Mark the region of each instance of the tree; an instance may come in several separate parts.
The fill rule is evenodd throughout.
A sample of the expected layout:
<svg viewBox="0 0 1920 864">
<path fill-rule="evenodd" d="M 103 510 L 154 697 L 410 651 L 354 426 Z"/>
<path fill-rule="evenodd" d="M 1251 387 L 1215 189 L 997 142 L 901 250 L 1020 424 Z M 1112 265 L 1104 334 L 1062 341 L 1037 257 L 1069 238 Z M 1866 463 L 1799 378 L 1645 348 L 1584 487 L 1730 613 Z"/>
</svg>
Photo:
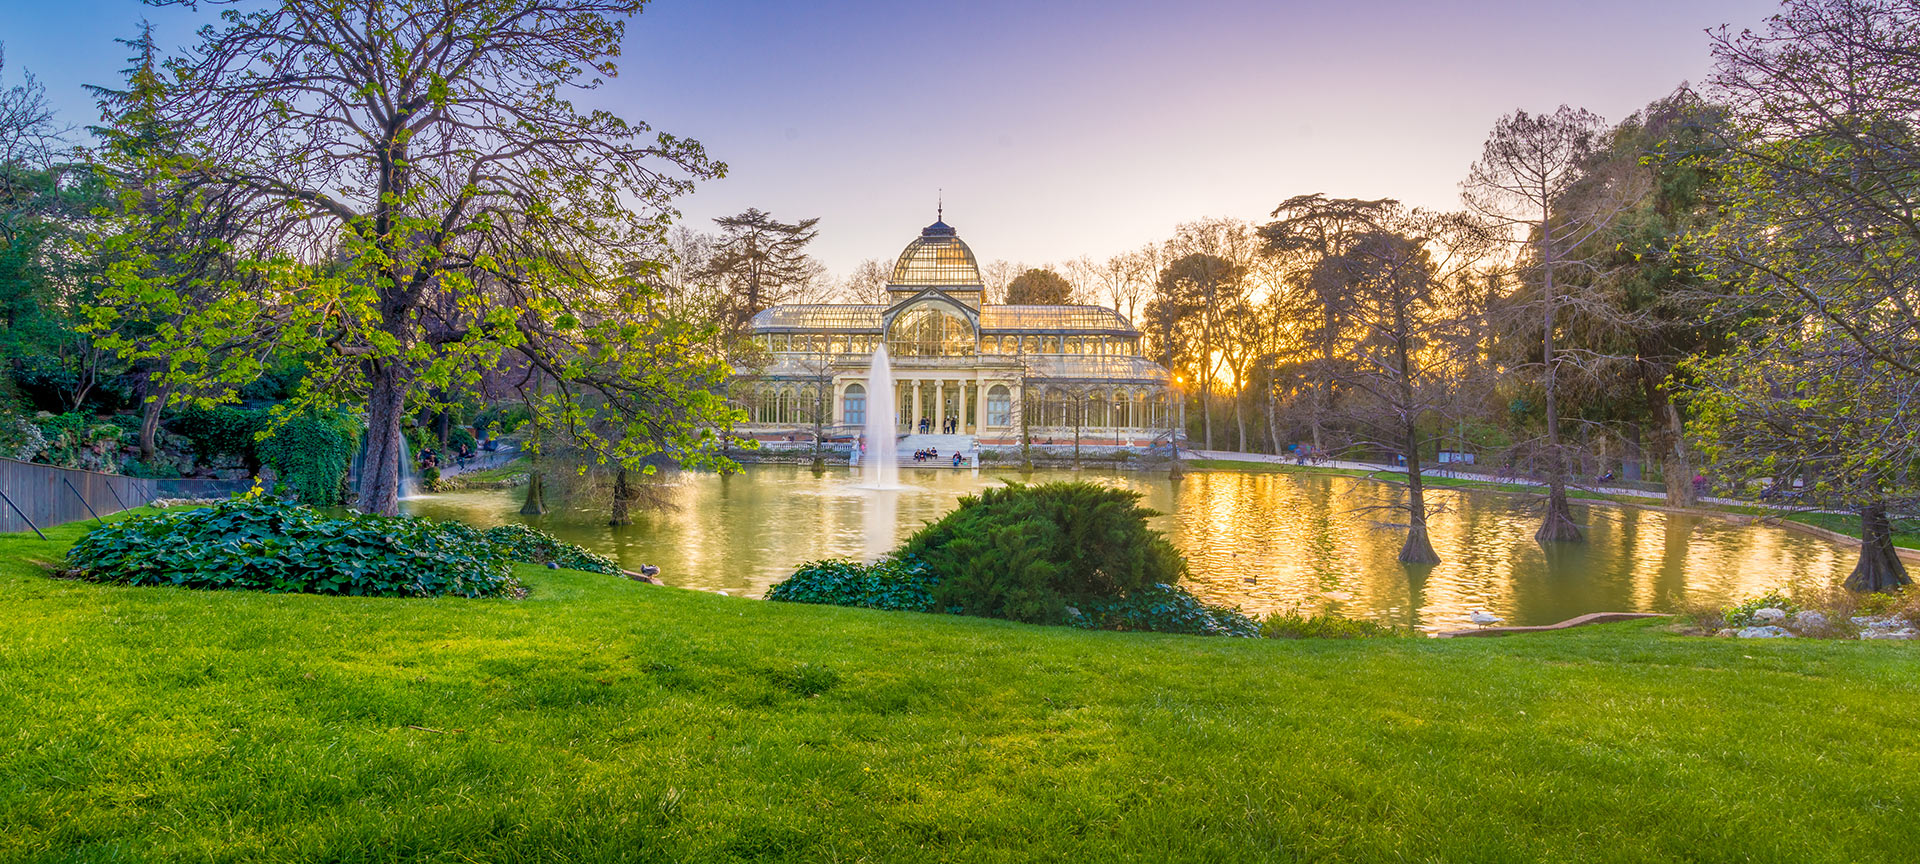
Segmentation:
<svg viewBox="0 0 1920 864">
<path fill-rule="evenodd" d="M 1591 112 L 1562 106 L 1551 115 L 1518 111 L 1499 119 L 1486 142 L 1481 159 L 1472 166 L 1463 194 L 1470 208 L 1503 224 L 1523 247 L 1515 257 L 1540 286 L 1537 302 L 1541 336 L 1548 494 L 1546 512 L 1536 538 L 1543 542 L 1581 541 L 1584 534 L 1572 518 L 1566 494 L 1570 464 L 1561 439 L 1559 394 L 1560 361 L 1555 351 L 1555 335 L 1559 323 L 1555 269 L 1579 264 L 1566 256 L 1604 228 L 1617 208 L 1598 206 L 1587 212 L 1554 211 L 1566 192 L 1583 176 L 1582 169 L 1590 157 L 1603 121 Z"/>
<path fill-rule="evenodd" d="M 1074 301 L 1073 285 L 1064 277 L 1050 269 L 1032 268 L 1025 271 L 1008 283 L 1004 302 L 1010 305 L 1071 305 Z"/>
<path fill-rule="evenodd" d="M 1280 315 L 1296 322 L 1296 338 L 1306 350 L 1301 358 L 1311 384 L 1308 396 L 1308 417 L 1313 451 L 1324 452 L 1328 449 L 1325 424 L 1337 397 L 1335 384 L 1350 360 L 1341 349 L 1350 335 L 1351 325 L 1342 315 L 1346 307 L 1337 270 L 1322 269 L 1321 262 L 1345 255 L 1360 239 L 1378 232 L 1386 212 L 1394 203 L 1388 200 L 1338 199 L 1315 193 L 1294 196 L 1281 203 L 1271 214 L 1274 220 L 1259 229 L 1263 255 L 1282 269 L 1288 292 L 1280 300 Z"/>
<path fill-rule="evenodd" d="M 726 289 L 729 301 L 727 316 L 732 331 L 743 332 L 752 317 L 770 306 L 784 301 L 822 275 L 820 266 L 804 252 L 817 233 L 818 217 L 785 223 L 754 207 L 739 214 L 714 219 L 721 231 L 707 265 L 709 275 Z"/>
<path fill-rule="evenodd" d="M 847 302 L 884 304 L 888 302 L 887 284 L 891 276 L 891 267 L 879 259 L 868 258 L 861 261 L 847 277 L 840 292 Z"/>
<path fill-rule="evenodd" d="M 1790 0 L 1762 32 L 1715 33 L 1713 85 L 1730 106 L 1730 127 L 1712 163 L 1717 220 L 1693 238 L 1709 279 L 1736 289 L 1719 307 L 1741 325 L 1733 351 L 1696 360 L 1697 433 L 1718 470 L 1749 485 L 1781 476 L 1808 476 L 1812 502 L 1857 510 L 1862 523 L 1861 557 L 1845 584 L 1855 591 L 1889 591 L 1911 582 L 1892 542 L 1889 513 L 1920 504 L 1920 359 L 1920 226 L 1913 202 L 1920 197 L 1920 65 L 1920 5 L 1907 0 Z"/>
<path fill-rule="evenodd" d="M 708 385 L 720 360 L 691 351 L 696 334 L 652 324 L 652 255 L 663 245 L 672 197 L 725 170 L 696 143 L 600 111 L 581 112 L 561 94 L 612 78 L 626 17 L 639 11 L 643 0 L 453 0 L 428 6 L 395 0 L 342 4 L 320 0 L 287 0 L 255 11 L 226 11 L 219 25 L 201 29 L 196 47 L 168 60 L 152 121 L 186 132 L 175 146 L 182 196 L 205 184 L 232 188 L 249 231 L 230 251 L 262 287 L 224 293 L 128 357 L 165 360 L 164 381 L 229 391 L 260 373 L 252 350 L 202 365 L 208 345 L 271 348 L 308 364 L 299 401 L 323 405 L 365 398 L 368 432 L 357 506 L 369 512 L 396 513 L 402 457 L 401 423 L 411 405 L 433 405 L 434 394 L 470 391 L 509 354 L 551 388 L 526 390 L 538 425 L 567 434 L 599 458 L 631 465 L 664 448 L 685 462 L 711 462 L 730 411 Z M 594 432 L 596 418 L 617 422 L 625 432 L 616 439 Z M 152 286 L 131 273 L 119 290 L 136 294 Z"/>
<path fill-rule="evenodd" d="M 1238 302 L 1246 288 L 1244 282 L 1257 249 L 1251 226 L 1234 219 L 1206 219 L 1179 225 L 1169 246 L 1169 255 L 1179 255 L 1161 272 L 1157 288 L 1162 297 L 1175 298 L 1174 307 L 1188 310 L 1194 321 L 1193 345 L 1188 353 L 1196 371 L 1195 383 L 1201 395 L 1204 436 L 1209 450 L 1214 448 L 1212 409 L 1221 357 L 1219 351 L 1224 313 Z"/>
<path fill-rule="evenodd" d="M 1702 195 L 1712 179 L 1712 153 L 1725 112 L 1683 87 L 1627 119 L 1608 133 L 1579 179 L 1555 207 L 1557 213 L 1583 213 L 1617 202 L 1624 205 L 1604 229 L 1593 234 L 1573 256 L 1587 265 L 1562 272 L 1556 280 L 1564 325 L 1558 355 L 1574 374 L 1563 381 L 1587 408 L 1575 413 L 1602 424 L 1606 439 L 1623 442 L 1622 474 L 1636 481 L 1644 429 L 1660 458 L 1670 506 L 1694 504 L 1693 469 L 1681 405 L 1672 392 L 1682 359 L 1726 350 L 1727 324 L 1709 313 L 1710 303 L 1725 290 L 1703 281 L 1683 238 L 1706 225 L 1711 213 Z"/>
<path fill-rule="evenodd" d="M 1433 564 L 1440 561 L 1430 541 L 1421 455 L 1429 439 L 1421 433 L 1422 422 L 1446 410 L 1458 391 L 1463 356 L 1476 348 L 1469 328 L 1461 326 L 1459 314 L 1470 306 L 1459 299 L 1460 290 L 1473 283 L 1474 270 L 1489 246 L 1486 227 L 1467 215 L 1404 211 L 1390 202 L 1378 211 L 1381 229 L 1356 239 L 1343 254 L 1322 260 L 1320 279 L 1342 284 L 1340 317 L 1354 323 L 1357 335 L 1348 350 L 1354 360 L 1340 380 L 1363 397 L 1353 400 L 1349 413 L 1383 448 L 1400 456 L 1407 490 L 1408 537 L 1398 557 L 1402 563 Z"/>
</svg>

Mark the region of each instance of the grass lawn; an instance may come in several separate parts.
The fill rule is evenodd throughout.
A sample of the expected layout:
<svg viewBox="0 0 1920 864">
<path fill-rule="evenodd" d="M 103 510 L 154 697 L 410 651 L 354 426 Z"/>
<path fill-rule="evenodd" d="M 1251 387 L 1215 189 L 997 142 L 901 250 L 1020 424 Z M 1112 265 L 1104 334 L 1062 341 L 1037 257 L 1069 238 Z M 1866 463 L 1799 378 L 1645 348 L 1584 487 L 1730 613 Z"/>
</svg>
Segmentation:
<svg viewBox="0 0 1920 864">
<path fill-rule="evenodd" d="M 1910 861 L 1920 856 L 1920 645 L 1682 638 L 1641 622 L 1506 639 L 1277 641 L 1080 632 L 981 620 L 766 603 L 527 567 L 527 601 L 353 599 L 110 587 L 50 580 L 34 562 L 53 562 L 85 526 L 65 525 L 47 542 L 0 534 L 0 861 L 1296 861 Z"/>
</svg>

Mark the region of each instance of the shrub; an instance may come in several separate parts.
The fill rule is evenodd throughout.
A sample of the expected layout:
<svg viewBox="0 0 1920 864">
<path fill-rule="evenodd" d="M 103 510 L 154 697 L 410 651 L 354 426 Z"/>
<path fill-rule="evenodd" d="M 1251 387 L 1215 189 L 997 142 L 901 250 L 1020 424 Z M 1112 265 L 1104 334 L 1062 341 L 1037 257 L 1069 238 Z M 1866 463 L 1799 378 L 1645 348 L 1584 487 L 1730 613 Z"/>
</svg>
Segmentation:
<svg viewBox="0 0 1920 864">
<path fill-rule="evenodd" d="M 1745 601 L 1724 613 L 1725 627 L 1742 628 L 1763 623 L 1753 617 L 1753 613 L 1763 608 L 1776 608 L 1784 611 L 1789 618 L 1801 609 L 1800 605 L 1776 592 L 1771 592 Z"/>
<path fill-rule="evenodd" d="M 933 611 L 933 580 L 921 562 L 887 558 L 870 565 L 844 560 L 815 561 L 804 564 L 792 576 L 768 589 L 766 600 L 833 605 L 901 611 Z"/>
<path fill-rule="evenodd" d="M 1187 570 L 1184 558 L 1163 535 L 1146 527 L 1146 519 L 1156 513 L 1138 505 L 1139 493 L 1080 481 L 1034 485 L 1013 484 L 962 499 L 957 509 L 915 534 L 904 546 L 900 558 L 923 561 L 936 581 L 932 596 L 937 607 L 967 614 L 1039 623 L 1067 623 L 1067 605 L 1122 598 L 1153 585 L 1174 585 Z"/>
<path fill-rule="evenodd" d="M 258 451 L 258 433 L 267 426 L 266 412 L 219 405 L 210 409 L 194 408 L 181 412 L 172 422 L 175 432 L 187 440 L 197 459 L 203 463 L 239 463 L 251 468 L 262 462 Z"/>
<path fill-rule="evenodd" d="M 359 443 L 360 425 L 356 419 L 340 413 L 308 412 L 288 418 L 271 432 L 271 436 L 255 443 L 259 460 L 273 466 L 281 484 L 302 502 L 318 506 L 336 505 L 344 502 L 346 475 Z"/>
<path fill-rule="evenodd" d="M 1236 609 L 1208 605 L 1179 586 L 1160 584 L 1137 590 L 1122 598 L 1090 600 L 1082 606 L 1067 607 L 1068 624 L 1087 629 L 1161 632 L 1194 635 L 1216 635 L 1242 637 L 1261 636 L 1260 624 Z"/>
<path fill-rule="evenodd" d="M 70 549 L 67 562 L 80 578 L 106 583 L 362 596 L 512 596 L 523 592 L 510 573 L 508 561 L 480 531 L 459 523 L 437 523 L 415 518 L 366 515 L 332 518 L 307 507 L 253 496 L 224 502 L 211 507 L 141 516 L 95 528 Z"/>
<path fill-rule="evenodd" d="M 1259 622 L 1259 635 L 1266 638 L 1285 638 L 1289 639 L 1318 638 L 1345 639 L 1352 638 L 1405 637 L 1413 635 L 1413 630 L 1365 620 L 1351 619 L 1329 614 L 1318 614 L 1307 616 L 1291 612 L 1271 614 Z"/>
<path fill-rule="evenodd" d="M 498 554 L 508 559 L 539 564 L 554 564 L 562 568 L 579 570 L 614 576 L 624 576 L 622 569 L 610 558 L 586 551 L 575 545 L 558 540 L 550 535 L 524 525 L 512 524 L 486 529 L 484 536 Z"/>
</svg>

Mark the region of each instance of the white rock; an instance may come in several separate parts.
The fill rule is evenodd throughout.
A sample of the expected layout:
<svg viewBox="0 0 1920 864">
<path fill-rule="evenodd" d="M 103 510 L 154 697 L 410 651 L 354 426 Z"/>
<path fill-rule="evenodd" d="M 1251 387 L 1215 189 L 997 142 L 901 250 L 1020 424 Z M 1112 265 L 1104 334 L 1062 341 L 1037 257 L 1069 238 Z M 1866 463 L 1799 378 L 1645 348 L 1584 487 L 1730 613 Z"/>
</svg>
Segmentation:
<svg viewBox="0 0 1920 864">
<path fill-rule="evenodd" d="M 1791 620 L 1791 626 L 1801 629 L 1815 629 L 1827 627 L 1829 623 L 1828 619 L 1823 613 L 1813 610 L 1804 610 L 1795 614 Z"/>
<path fill-rule="evenodd" d="M 1782 621 L 1788 616 L 1784 610 L 1774 607 L 1764 607 L 1754 611 L 1751 616 L 1754 621 L 1773 623 Z"/>
<path fill-rule="evenodd" d="M 1793 638 L 1793 634 L 1783 628 L 1776 626 L 1767 625 L 1743 628 L 1738 631 L 1736 635 L 1740 638 Z"/>
<path fill-rule="evenodd" d="M 1920 639 L 1920 632 L 1912 628 L 1906 628 L 1897 630 L 1871 629 L 1863 631 L 1860 636 L 1861 639 L 1897 640 L 1909 640 Z"/>
</svg>

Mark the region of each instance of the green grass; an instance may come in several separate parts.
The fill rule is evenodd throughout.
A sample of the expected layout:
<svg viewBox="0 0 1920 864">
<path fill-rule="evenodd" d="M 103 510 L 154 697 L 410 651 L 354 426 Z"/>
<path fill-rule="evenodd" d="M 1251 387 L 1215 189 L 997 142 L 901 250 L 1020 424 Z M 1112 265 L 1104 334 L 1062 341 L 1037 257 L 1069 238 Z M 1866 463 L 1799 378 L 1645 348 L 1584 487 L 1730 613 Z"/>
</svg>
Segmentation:
<svg viewBox="0 0 1920 864">
<path fill-rule="evenodd" d="M 1477 861 L 1899 861 L 1919 857 L 1920 648 L 1899 644 L 1712 640 L 1674 636 L 1641 622 L 1506 639 L 1237 640 L 1078 631 L 972 619 L 771 603 L 649 586 L 574 572 L 526 568 L 527 601 L 387 600 L 111 587 L 49 579 L 34 562 L 54 562 L 85 526 L 65 525 L 48 542 L 0 534 L 0 861 Z"/>
<path fill-rule="evenodd" d="M 531 468 L 530 460 L 523 456 L 501 466 L 452 475 L 448 479 L 453 481 L 479 483 L 497 482 L 507 480 L 518 474 L 527 473 Z"/>
</svg>

